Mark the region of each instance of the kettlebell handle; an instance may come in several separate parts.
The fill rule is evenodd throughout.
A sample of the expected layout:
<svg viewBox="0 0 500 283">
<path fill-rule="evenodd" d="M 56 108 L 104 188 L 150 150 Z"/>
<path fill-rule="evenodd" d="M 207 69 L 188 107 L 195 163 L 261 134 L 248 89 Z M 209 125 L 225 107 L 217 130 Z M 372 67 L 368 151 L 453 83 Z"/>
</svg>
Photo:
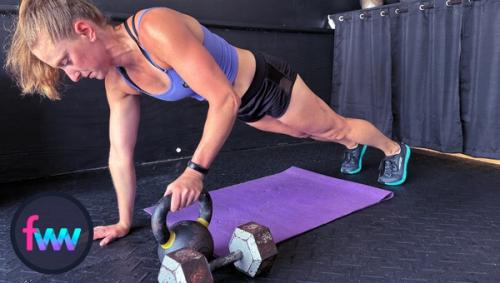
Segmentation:
<svg viewBox="0 0 500 283">
<path fill-rule="evenodd" d="M 167 216 L 171 206 L 171 195 L 168 195 L 159 200 L 158 204 L 156 208 L 153 213 L 151 220 L 151 224 L 153 233 L 157 241 L 161 245 L 163 245 L 169 241 L 170 237 L 170 232 L 167 226 Z M 212 200 L 208 192 L 203 191 L 200 195 L 198 200 L 200 204 L 198 222 L 208 228 L 210 222 L 212 217 Z"/>
</svg>

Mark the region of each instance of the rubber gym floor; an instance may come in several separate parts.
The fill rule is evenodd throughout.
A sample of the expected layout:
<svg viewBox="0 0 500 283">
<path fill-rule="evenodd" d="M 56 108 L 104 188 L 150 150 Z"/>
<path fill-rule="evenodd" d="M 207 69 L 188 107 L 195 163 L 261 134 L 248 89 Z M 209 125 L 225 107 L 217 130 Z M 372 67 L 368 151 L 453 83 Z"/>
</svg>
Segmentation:
<svg viewBox="0 0 500 283">
<path fill-rule="evenodd" d="M 215 282 L 500 282 L 500 166 L 417 150 L 413 150 L 407 183 L 399 187 L 385 187 L 377 184 L 378 165 L 383 153 L 370 148 L 367 153 L 363 171 L 354 177 L 339 174 L 339 164 L 343 148 L 332 143 L 306 142 L 281 146 L 220 153 L 206 181 L 206 189 L 211 190 L 280 172 L 292 166 L 393 191 L 394 198 L 332 222 L 278 244 L 279 254 L 270 272 L 264 276 L 253 279 L 244 276 L 230 266 L 214 271 Z M 117 220 L 116 200 L 109 173 L 105 170 L 0 185 L 0 250 L 0 282 L 156 282 L 160 264 L 157 258 L 155 240 L 151 232 L 149 218 L 141 209 L 156 202 L 162 195 L 166 186 L 184 166 L 185 160 L 137 166 L 137 193 L 133 228 L 129 236 L 102 248 L 95 241 L 87 258 L 73 270 L 62 274 L 49 276 L 31 271 L 15 256 L 10 241 L 10 222 L 17 207 L 27 197 L 37 192 L 56 191 L 69 193 L 81 201 L 88 210 L 95 225 L 110 224 Z"/>
</svg>

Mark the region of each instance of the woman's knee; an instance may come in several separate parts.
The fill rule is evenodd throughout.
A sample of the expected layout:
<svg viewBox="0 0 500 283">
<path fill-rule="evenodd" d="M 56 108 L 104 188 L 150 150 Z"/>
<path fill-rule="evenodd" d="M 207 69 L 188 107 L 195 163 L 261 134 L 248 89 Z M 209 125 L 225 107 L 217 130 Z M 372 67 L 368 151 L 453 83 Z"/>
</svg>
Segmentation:
<svg viewBox="0 0 500 283">
<path fill-rule="evenodd" d="M 349 133 L 351 130 L 351 126 L 344 117 L 339 117 L 330 123 L 325 128 L 320 131 L 315 133 L 311 133 L 311 136 L 324 140 L 328 140 L 338 142 L 348 139 Z"/>
</svg>

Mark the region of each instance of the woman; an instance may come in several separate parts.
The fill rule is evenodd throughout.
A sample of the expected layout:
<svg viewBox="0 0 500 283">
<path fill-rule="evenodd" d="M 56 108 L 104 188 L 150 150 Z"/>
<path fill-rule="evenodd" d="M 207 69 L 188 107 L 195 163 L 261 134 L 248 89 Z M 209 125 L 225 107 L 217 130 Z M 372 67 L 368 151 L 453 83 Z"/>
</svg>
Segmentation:
<svg viewBox="0 0 500 283">
<path fill-rule="evenodd" d="M 59 99 L 57 88 L 60 70 L 75 82 L 85 78 L 104 80 L 110 111 L 110 142 L 109 165 L 118 200 L 119 220 L 115 225 L 94 227 L 94 239 L 101 239 L 101 246 L 128 233 L 132 223 L 136 181 L 133 156 L 139 119 L 139 96 L 145 93 L 161 100 L 173 101 L 188 97 L 208 101 L 209 107 L 202 137 L 185 171 L 166 188 L 165 195 L 172 194 L 171 210 L 175 211 L 187 206 L 197 199 L 203 187 L 203 178 L 229 134 L 236 118 L 260 130 L 289 135 L 295 137 L 336 142 L 344 145 L 347 149 L 341 167 L 342 173 L 355 174 L 361 170 L 362 160 L 367 145 L 380 149 L 387 155 L 382 162 L 379 182 L 389 185 L 398 185 L 405 181 L 410 149 L 407 145 L 397 143 L 387 138 L 367 121 L 341 117 L 311 91 L 298 74 L 294 72 L 286 62 L 272 56 L 235 47 L 200 25 L 196 19 L 167 8 L 142 10 L 122 24 L 114 27 L 108 24 L 100 11 L 86 0 L 25 0 L 20 3 L 17 25 L 8 53 L 6 67 L 15 78 L 23 93 L 37 92 L 53 100 Z"/>
</svg>

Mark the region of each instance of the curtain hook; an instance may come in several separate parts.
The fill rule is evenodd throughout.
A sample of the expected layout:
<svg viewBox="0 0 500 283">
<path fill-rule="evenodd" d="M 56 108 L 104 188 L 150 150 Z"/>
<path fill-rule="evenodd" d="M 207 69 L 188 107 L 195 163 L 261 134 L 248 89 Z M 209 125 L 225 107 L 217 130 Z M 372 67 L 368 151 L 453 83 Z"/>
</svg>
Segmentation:
<svg viewBox="0 0 500 283">
<path fill-rule="evenodd" d="M 425 4 L 421 4 L 419 7 L 419 10 L 423 11 L 427 9 L 431 9 L 435 7 L 434 6 L 432 3 L 423 3 Z"/>
<path fill-rule="evenodd" d="M 446 6 L 449 6 L 447 7 L 454 5 L 463 4 L 463 1 L 461 0 L 447 0 L 446 2 Z M 470 3 L 470 0 L 469 1 Z"/>
</svg>

